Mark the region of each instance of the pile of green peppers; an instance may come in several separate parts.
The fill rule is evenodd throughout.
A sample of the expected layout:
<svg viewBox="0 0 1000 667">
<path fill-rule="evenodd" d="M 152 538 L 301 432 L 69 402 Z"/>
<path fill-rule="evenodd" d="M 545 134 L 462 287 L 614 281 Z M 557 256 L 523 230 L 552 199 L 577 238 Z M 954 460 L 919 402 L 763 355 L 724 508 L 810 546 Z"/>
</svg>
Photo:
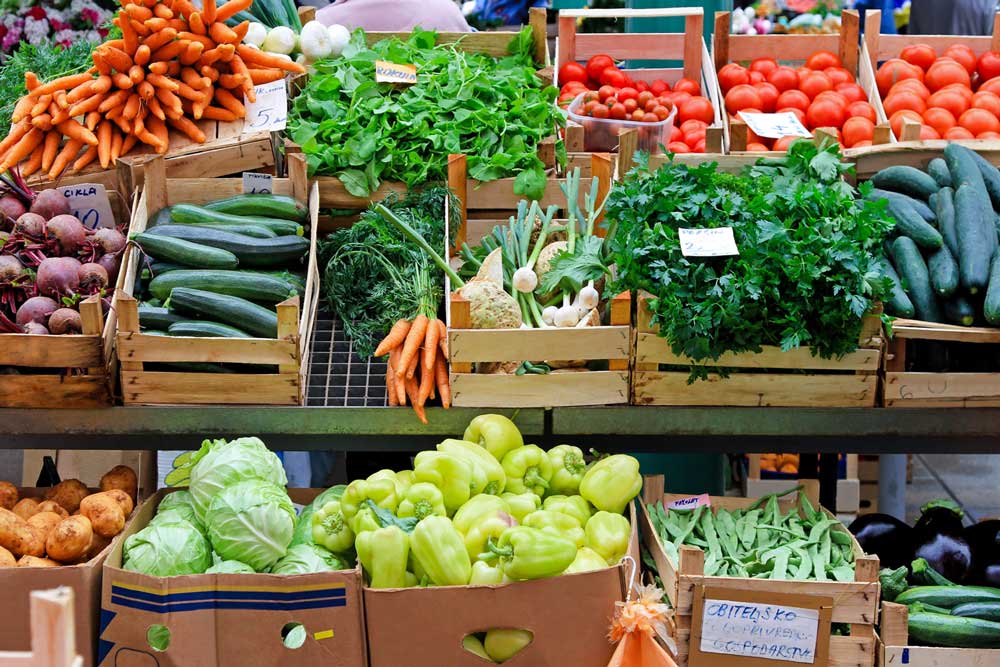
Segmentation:
<svg viewBox="0 0 1000 667">
<path fill-rule="evenodd" d="M 400 588 L 416 586 L 487 585 L 600 569 L 617 564 L 627 551 L 632 527 L 623 513 L 638 493 L 642 482 L 637 459 L 626 455 L 612 455 L 588 464 L 580 448 L 562 444 L 547 451 L 525 442 L 515 424 L 502 415 L 486 414 L 473 419 L 461 440 L 449 439 L 415 457 L 413 470 L 382 470 L 348 485 L 339 499 L 330 500 L 311 514 L 312 541 L 338 554 L 356 553 L 371 588 Z"/>
</svg>

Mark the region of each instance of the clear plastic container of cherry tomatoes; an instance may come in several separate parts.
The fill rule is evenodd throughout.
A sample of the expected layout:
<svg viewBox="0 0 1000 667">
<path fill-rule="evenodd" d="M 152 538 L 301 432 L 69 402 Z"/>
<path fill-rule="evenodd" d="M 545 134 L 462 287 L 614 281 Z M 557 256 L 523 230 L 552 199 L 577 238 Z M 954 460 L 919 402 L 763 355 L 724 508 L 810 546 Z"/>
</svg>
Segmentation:
<svg viewBox="0 0 1000 667">
<path fill-rule="evenodd" d="M 567 110 L 568 119 L 584 127 L 584 151 L 589 152 L 615 152 L 619 145 L 619 135 L 624 131 L 634 129 L 638 131 L 638 150 L 655 154 L 664 152 L 664 147 L 669 143 L 677 112 L 676 107 L 672 108 L 668 117 L 662 121 L 654 122 L 597 118 L 583 115 L 582 110 L 586 93 L 582 93 L 573 100 Z"/>
</svg>

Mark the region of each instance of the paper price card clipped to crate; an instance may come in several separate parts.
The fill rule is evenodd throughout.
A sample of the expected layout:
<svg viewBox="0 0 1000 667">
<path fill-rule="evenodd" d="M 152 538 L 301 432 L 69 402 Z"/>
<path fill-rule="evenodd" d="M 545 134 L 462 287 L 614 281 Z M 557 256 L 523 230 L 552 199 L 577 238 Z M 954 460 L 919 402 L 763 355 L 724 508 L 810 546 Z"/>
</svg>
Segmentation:
<svg viewBox="0 0 1000 667">
<path fill-rule="evenodd" d="M 727 587 L 695 586 L 689 661 L 690 666 L 711 665 L 719 667 L 768 667 L 802 665 L 827 666 L 828 660 L 833 599 L 829 597 L 799 594 L 781 594 L 762 590 L 758 592 Z"/>
<path fill-rule="evenodd" d="M 678 233 L 682 255 L 686 257 L 715 257 L 739 255 L 732 227 L 719 227 L 717 228 L 699 228 L 695 229 L 679 228 Z"/>
<path fill-rule="evenodd" d="M 244 194 L 271 194 L 273 191 L 273 176 L 265 173 L 251 172 L 243 172 L 242 176 L 243 188 Z"/>
<path fill-rule="evenodd" d="M 109 228 L 114 228 L 116 224 L 107 192 L 104 186 L 100 184 L 84 184 L 62 186 L 57 188 L 67 199 L 73 216 L 80 220 L 85 227 L 92 230 L 100 227 Z"/>
<path fill-rule="evenodd" d="M 775 113 L 750 113 L 739 111 L 740 119 L 744 121 L 752 132 L 762 137 L 778 139 L 788 136 L 805 137 L 813 136 L 793 112 Z"/>
<path fill-rule="evenodd" d="M 695 496 L 692 496 L 675 500 L 665 504 L 665 510 L 693 510 L 701 506 L 711 507 L 711 498 L 708 493 Z"/>
<path fill-rule="evenodd" d="M 394 83 L 411 85 L 417 82 L 417 78 L 416 68 L 414 65 L 393 63 L 386 61 L 375 61 L 376 82 L 381 83 Z"/>
<path fill-rule="evenodd" d="M 250 102 L 248 98 L 244 97 L 244 103 L 246 110 L 243 129 L 243 133 L 277 131 L 286 129 L 288 101 L 286 83 L 284 79 L 270 83 L 255 86 L 255 102 Z"/>
</svg>

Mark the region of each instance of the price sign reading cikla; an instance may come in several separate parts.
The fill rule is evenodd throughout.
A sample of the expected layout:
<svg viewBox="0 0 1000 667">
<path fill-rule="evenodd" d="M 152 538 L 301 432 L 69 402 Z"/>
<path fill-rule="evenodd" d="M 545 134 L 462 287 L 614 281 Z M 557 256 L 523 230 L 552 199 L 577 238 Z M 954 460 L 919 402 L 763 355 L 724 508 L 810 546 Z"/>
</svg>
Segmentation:
<svg viewBox="0 0 1000 667">
<path fill-rule="evenodd" d="M 255 86 L 255 101 L 251 102 L 245 96 L 244 101 L 246 111 L 243 129 L 243 133 L 276 131 L 285 129 L 287 117 L 287 93 L 285 79 Z"/>
<path fill-rule="evenodd" d="M 381 83 L 396 83 L 412 85 L 417 81 L 416 66 L 407 64 L 398 64 L 385 61 L 376 61 L 375 66 L 376 82 Z"/>
<path fill-rule="evenodd" d="M 732 227 L 720 227 L 718 228 L 700 228 L 696 229 L 680 228 L 678 230 L 681 252 L 686 257 L 710 257 L 733 256 L 740 255 L 735 241 Z"/>
<path fill-rule="evenodd" d="M 57 187 L 57 190 L 62 193 L 69 203 L 72 215 L 79 219 L 85 227 L 92 230 L 100 227 L 109 228 L 114 228 L 116 224 L 106 189 L 102 184 L 84 184 Z"/>
</svg>

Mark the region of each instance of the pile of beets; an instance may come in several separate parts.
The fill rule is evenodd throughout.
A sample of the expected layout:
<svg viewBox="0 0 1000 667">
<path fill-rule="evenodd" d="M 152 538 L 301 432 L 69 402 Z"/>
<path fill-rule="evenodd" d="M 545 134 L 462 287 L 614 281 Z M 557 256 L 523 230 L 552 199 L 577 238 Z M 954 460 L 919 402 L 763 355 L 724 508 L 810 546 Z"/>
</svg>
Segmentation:
<svg viewBox="0 0 1000 667">
<path fill-rule="evenodd" d="M 105 309 L 109 307 L 109 296 L 116 281 L 127 240 L 120 230 L 108 228 L 89 230 L 70 211 L 68 200 L 56 189 L 33 193 L 18 176 L 0 176 L 0 316 L 0 333 L 57 334 L 80 334 L 83 322 L 78 311 L 80 301 L 93 295 L 100 295 Z"/>
</svg>

